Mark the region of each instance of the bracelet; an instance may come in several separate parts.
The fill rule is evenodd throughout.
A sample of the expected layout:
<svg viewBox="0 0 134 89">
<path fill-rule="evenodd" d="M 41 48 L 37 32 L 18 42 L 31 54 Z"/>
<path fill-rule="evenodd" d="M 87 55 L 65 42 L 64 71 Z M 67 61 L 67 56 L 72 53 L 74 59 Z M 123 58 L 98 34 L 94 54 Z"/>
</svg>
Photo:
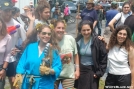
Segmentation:
<svg viewBox="0 0 134 89">
<path fill-rule="evenodd" d="M 79 65 L 77 64 L 75 64 L 75 67 L 79 67 Z"/>
</svg>

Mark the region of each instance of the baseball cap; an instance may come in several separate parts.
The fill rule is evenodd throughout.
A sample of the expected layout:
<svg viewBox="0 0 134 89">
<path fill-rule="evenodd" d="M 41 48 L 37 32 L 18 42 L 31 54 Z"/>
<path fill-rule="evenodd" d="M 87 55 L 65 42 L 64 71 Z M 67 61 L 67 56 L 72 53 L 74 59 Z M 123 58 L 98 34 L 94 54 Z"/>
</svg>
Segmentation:
<svg viewBox="0 0 134 89">
<path fill-rule="evenodd" d="M 117 5 L 117 3 L 118 2 L 115 1 L 111 2 L 111 5 Z"/>
<path fill-rule="evenodd" d="M 5 0 L 1 0 L 0 3 L 0 9 L 3 10 L 12 9 L 13 7 L 13 6 L 12 2 Z"/>
</svg>

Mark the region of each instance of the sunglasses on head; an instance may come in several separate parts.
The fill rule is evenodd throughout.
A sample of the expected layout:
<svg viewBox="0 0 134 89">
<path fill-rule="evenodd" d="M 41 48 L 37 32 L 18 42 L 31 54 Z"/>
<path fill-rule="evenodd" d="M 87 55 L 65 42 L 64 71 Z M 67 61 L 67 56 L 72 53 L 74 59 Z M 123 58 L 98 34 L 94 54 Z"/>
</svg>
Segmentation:
<svg viewBox="0 0 134 89">
<path fill-rule="evenodd" d="M 41 31 L 42 35 L 46 35 L 51 36 L 51 33 L 43 32 L 42 33 Z"/>
</svg>

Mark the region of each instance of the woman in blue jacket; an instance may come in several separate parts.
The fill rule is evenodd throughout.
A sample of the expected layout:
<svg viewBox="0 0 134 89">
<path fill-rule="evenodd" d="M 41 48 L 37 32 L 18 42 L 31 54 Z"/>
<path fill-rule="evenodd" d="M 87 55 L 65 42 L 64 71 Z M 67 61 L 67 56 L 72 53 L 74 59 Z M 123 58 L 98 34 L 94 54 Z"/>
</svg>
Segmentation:
<svg viewBox="0 0 134 89">
<path fill-rule="evenodd" d="M 54 89 L 54 83 L 57 78 L 62 70 L 60 57 L 57 50 L 58 48 L 55 41 L 53 36 L 54 36 L 53 30 L 51 30 L 49 26 L 40 24 L 37 24 L 35 30 L 34 28 L 33 32 L 27 40 L 26 45 L 27 45 L 18 64 L 16 71 L 17 73 L 16 77 L 16 81 L 14 82 L 14 86 L 16 86 L 18 82 L 23 80 L 21 87 L 21 89 Z M 40 41 L 37 41 L 37 37 L 38 39 Z M 23 78 L 22 80 L 22 76 L 23 74 Z"/>
</svg>

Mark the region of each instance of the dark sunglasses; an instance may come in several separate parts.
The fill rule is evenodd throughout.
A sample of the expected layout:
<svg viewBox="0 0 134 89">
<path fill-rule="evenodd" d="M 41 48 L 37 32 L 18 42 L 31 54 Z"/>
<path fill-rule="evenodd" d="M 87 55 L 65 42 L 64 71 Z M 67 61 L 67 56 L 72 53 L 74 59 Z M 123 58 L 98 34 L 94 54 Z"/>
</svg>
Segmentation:
<svg viewBox="0 0 134 89">
<path fill-rule="evenodd" d="M 51 33 L 43 32 L 41 32 L 42 35 L 46 35 L 51 36 Z"/>
</svg>

